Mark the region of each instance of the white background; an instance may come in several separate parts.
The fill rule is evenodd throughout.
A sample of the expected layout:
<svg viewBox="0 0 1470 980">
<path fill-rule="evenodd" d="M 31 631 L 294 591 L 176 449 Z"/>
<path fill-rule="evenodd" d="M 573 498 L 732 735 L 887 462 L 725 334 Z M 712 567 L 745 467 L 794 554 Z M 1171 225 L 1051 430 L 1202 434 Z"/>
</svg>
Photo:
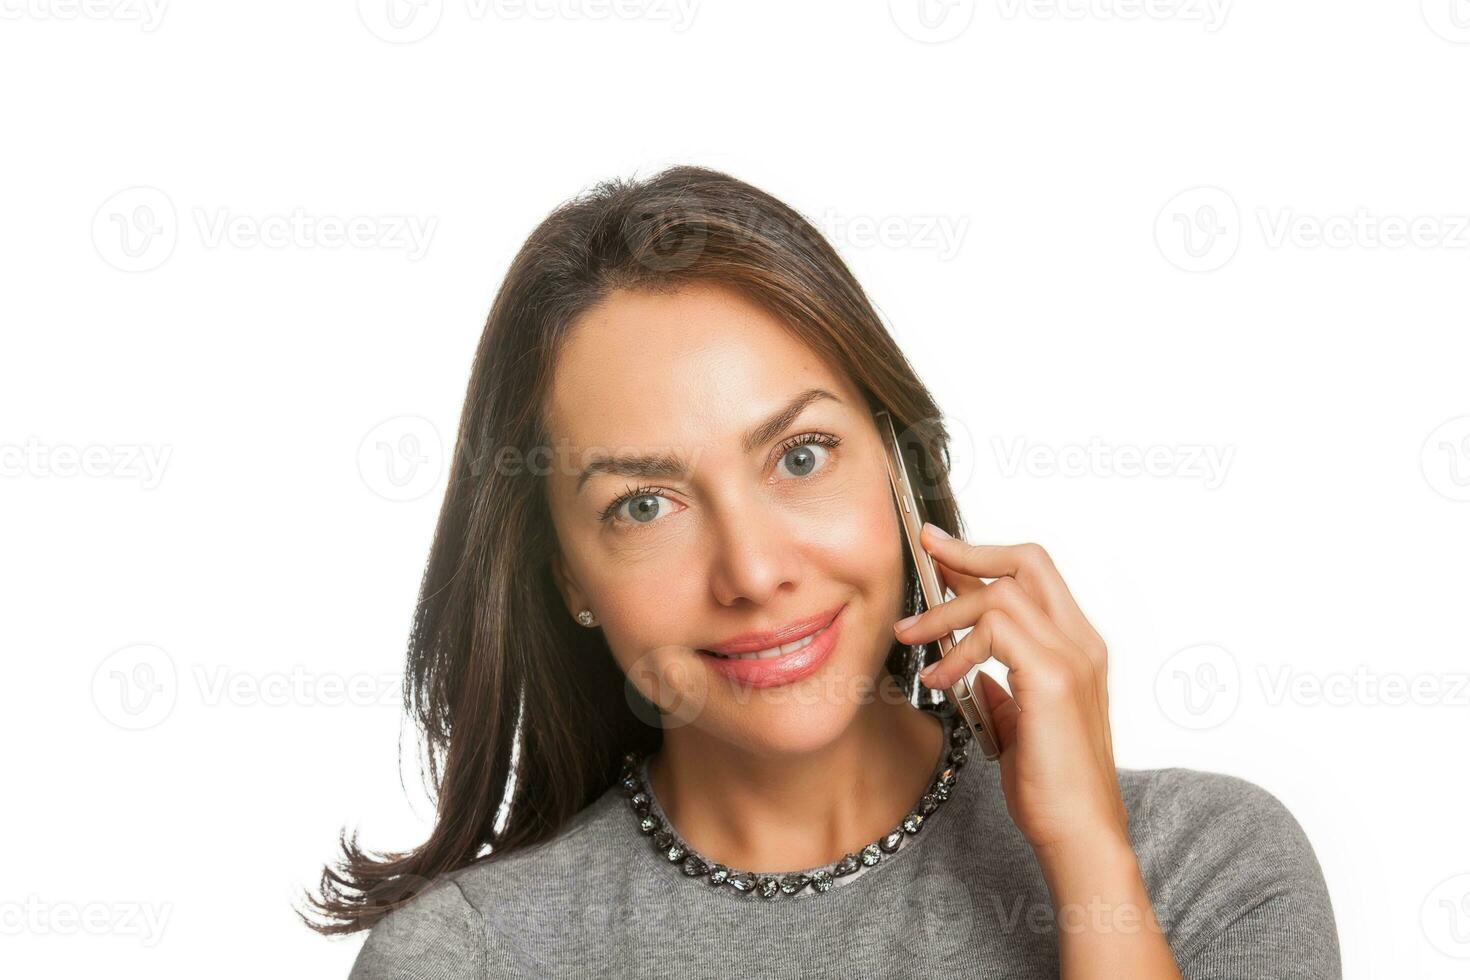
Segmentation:
<svg viewBox="0 0 1470 980">
<path fill-rule="evenodd" d="M 1282 798 L 1308 831 L 1329 880 L 1349 978 L 1462 977 L 1470 963 L 1470 847 L 1465 832 L 1470 519 L 1469 132 L 1470 5 L 1463 0 L 1380 3 L 1079 0 L 837 4 L 631 0 L 616 7 L 429 0 L 395 23 L 383 4 L 0 1 L 3 157 L 0 248 L 0 582 L 7 676 L 0 695 L 7 758 L 0 946 L 7 975 L 345 976 L 362 937 L 328 942 L 298 925 L 290 906 L 350 825 L 374 848 L 420 842 L 433 815 L 415 777 L 411 739 L 399 768 L 398 674 L 473 351 L 490 300 L 516 247 L 551 207 L 597 180 L 689 161 L 722 169 L 782 197 L 829 233 L 962 434 L 963 505 L 972 541 L 1044 543 L 1111 647 L 1117 757 L 1125 767 L 1189 766 L 1246 776 Z M 338 243 L 331 226 L 352 220 L 360 238 Z"/>
</svg>

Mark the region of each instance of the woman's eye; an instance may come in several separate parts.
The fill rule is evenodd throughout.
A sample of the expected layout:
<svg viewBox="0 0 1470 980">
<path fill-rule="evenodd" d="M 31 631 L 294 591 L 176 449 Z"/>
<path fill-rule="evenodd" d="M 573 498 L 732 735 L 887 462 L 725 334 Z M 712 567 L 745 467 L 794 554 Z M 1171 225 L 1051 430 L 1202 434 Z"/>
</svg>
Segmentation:
<svg viewBox="0 0 1470 980">
<path fill-rule="evenodd" d="M 784 452 L 778 464 L 778 470 L 785 470 L 794 477 L 805 477 L 810 475 L 824 464 L 830 451 L 828 446 L 815 443 L 806 443 L 793 446 Z"/>
<path fill-rule="evenodd" d="M 612 516 L 635 524 L 648 524 L 658 519 L 662 513 L 669 510 L 669 500 L 656 494 L 644 492 L 630 497 L 617 505 Z"/>
<path fill-rule="evenodd" d="M 607 506 L 600 516 L 602 521 L 625 530 L 633 530 L 653 524 L 675 510 L 674 502 L 666 496 L 664 488 L 653 486 L 641 486 L 626 493 Z M 776 467 L 779 479 L 804 479 L 826 466 L 833 449 L 842 441 L 838 437 L 822 433 L 808 433 L 779 451 Z"/>
</svg>

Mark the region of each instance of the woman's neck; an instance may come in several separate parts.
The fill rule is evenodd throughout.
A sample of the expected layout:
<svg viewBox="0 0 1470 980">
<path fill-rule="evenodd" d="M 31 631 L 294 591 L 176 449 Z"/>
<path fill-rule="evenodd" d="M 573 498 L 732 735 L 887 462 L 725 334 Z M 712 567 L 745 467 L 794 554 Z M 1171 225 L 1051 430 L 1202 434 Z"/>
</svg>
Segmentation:
<svg viewBox="0 0 1470 980">
<path fill-rule="evenodd" d="M 794 871 L 835 862 L 895 829 L 927 788 L 946 739 L 941 719 L 889 694 L 861 706 L 846 734 L 818 751 L 774 759 L 756 758 L 724 743 L 714 743 L 690 727 L 666 731 L 662 749 L 649 759 L 648 776 L 652 791 L 680 836 L 702 856 L 732 868 L 756 872 Z M 892 693 L 898 690 L 888 675 L 882 680 Z"/>
</svg>

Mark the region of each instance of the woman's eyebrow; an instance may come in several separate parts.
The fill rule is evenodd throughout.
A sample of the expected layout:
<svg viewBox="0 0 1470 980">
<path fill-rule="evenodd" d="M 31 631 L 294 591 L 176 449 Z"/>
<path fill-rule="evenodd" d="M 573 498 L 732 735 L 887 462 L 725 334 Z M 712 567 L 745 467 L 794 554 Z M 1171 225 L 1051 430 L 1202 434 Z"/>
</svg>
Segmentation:
<svg viewBox="0 0 1470 980">
<path fill-rule="evenodd" d="M 627 476 L 640 476 L 670 478 L 686 476 L 691 467 L 678 453 L 599 455 L 588 462 L 579 475 L 576 489 L 579 494 L 589 479 L 599 473 Z M 784 407 L 749 430 L 741 439 L 742 449 L 747 454 L 770 442 L 794 422 L 811 403 L 825 399 L 842 404 L 842 400 L 830 391 L 818 387 L 803 391 Z"/>
</svg>

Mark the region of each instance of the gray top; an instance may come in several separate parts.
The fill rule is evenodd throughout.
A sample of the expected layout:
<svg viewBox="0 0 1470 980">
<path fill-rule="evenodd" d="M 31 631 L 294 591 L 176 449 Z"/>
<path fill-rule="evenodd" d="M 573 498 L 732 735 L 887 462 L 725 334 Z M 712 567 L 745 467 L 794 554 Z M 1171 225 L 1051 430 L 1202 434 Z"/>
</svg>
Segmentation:
<svg viewBox="0 0 1470 980">
<path fill-rule="evenodd" d="M 811 891 L 765 898 L 686 876 L 644 837 L 621 786 L 614 785 L 549 841 L 460 869 L 375 925 L 359 953 L 349 980 L 449 980 L 541 976 L 683 978 L 702 975 L 1052 978 L 1058 976 L 1057 923 L 1034 855 L 1006 812 L 997 766 L 971 751 L 951 795 L 899 849 L 821 893 Z M 1341 980 L 1339 948 L 1330 900 L 1314 852 L 1295 819 L 1273 795 L 1239 778 L 1184 769 L 1119 770 L 1131 837 L 1156 912 L 1187 980 Z"/>
</svg>

